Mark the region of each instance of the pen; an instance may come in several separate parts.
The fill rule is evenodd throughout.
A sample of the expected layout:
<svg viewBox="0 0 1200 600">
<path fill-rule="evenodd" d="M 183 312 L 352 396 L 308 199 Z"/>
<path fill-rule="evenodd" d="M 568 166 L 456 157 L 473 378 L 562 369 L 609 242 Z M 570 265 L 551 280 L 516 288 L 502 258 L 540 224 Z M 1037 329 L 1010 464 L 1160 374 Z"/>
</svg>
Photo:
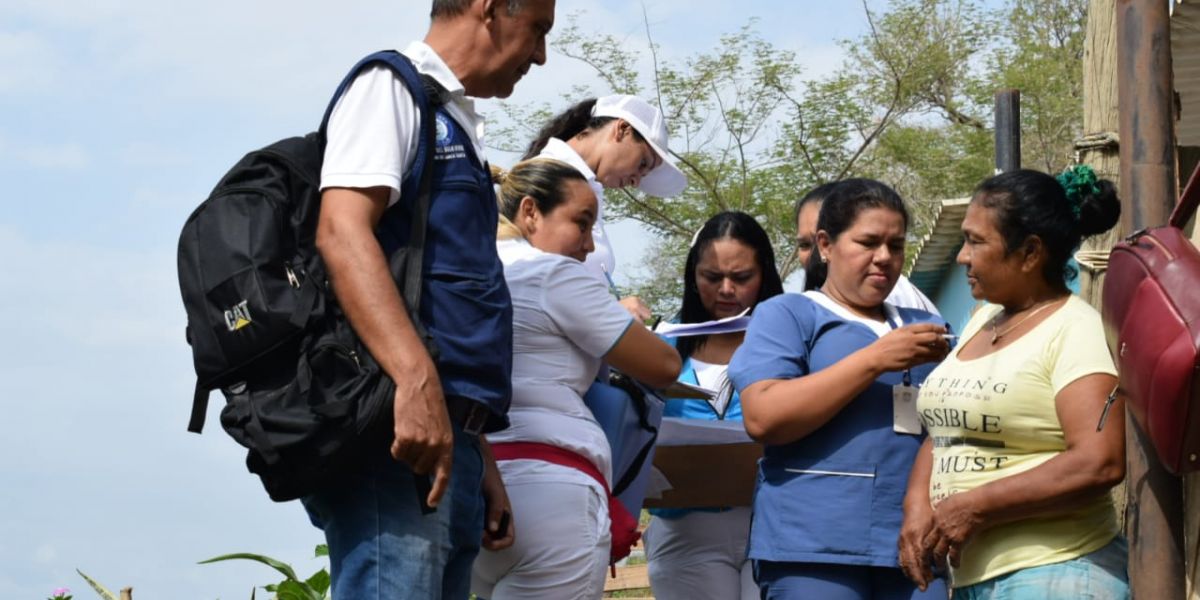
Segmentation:
<svg viewBox="0 0 1200 600">
<path fill-rule="evenodd" d="M 616 285 L 604 263 L 602 261 L 600 264 L 601 269 L 609 287 L 609 290 L 619 301 L 621 297 Z"/>
</svg>

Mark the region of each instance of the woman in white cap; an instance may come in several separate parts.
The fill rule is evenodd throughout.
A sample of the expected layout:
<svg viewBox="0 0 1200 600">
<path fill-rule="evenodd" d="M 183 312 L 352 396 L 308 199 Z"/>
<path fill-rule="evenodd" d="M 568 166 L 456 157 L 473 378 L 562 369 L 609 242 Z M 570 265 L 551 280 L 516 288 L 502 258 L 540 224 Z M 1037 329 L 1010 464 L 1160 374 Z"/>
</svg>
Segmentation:
<svg viewBox="0 0 1200 600">
<path fill-rule="evenodd" d="M 584 100 L 572 106 L 546 123 L 529 146 L 523 159 L 536 157 L 560 160 L 576 168 L 585 178 L 597 197 L 599 211 L 593 230 L 594 250 L 585 263 L 590 271 L 610 282 L 616 265 L 612 247 L 604 229 L 604 188 L 635 187 L 650 196 L 669 197 L 680 194 L 687 185 L 686 176 L 675 165 L 669 154 L 667 127 L 662 112 L 656 107 L 638 97 L 629 95 L 611 95 Z M 638 318 L 649 319 L 649 310 L 636 298 L 625 298 L 621 303 Z"/>
</svg>

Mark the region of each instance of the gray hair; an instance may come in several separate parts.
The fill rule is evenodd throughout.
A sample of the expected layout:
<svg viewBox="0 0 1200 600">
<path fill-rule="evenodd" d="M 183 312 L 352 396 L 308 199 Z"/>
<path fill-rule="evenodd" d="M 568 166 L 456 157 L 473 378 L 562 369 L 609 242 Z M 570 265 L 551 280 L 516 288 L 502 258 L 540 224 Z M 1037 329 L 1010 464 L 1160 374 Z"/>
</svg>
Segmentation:
<svg viewBox="0 0 1200 600">
<path fill-rule="evenodd" d="M 456 16 L 465 12 L 475 0 L 432 0 L 431 19 L 435 20 L 440 18 Z M 523 4 L 523 0 L 507 0 L 507 4 L 506 9 L 509 16 L 517 14 L 521 9 Z"/>
</svg>

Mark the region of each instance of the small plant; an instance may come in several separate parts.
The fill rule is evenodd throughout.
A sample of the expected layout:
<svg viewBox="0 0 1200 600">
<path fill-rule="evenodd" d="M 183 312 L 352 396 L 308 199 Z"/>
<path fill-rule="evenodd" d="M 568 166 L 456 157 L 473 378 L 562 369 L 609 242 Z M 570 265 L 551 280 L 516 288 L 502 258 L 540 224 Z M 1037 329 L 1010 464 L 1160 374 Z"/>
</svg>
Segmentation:
<svg viewBox="0 0 1200 600">
<path fill-rule="evenodd" d="M 121 600 L 118 596 L 90 577 L 78 569 L 76 571 L 92 588 L 103 600 Z M 126 588 L 123 592 L 123 597 L 131 596 L 131 588 Z"/>
<path fill-rule="evenodd" d="M 274 568 L 286 578 L 279 583 L 262 586 L 266 591 L 274 593 L 275 600 L 331 600 L 331 581 L 327 570 L 324 567 L 305 580 L 300 580 L 291 566 L 275 559 L 263 555 L 248 553 L 234 553 L 211 558 L 198 563 L 205 564 L 238 559 L 255 561 Z M 315 557 L 328 556 L 328 547 L 324 544 L 316 546 Z M 252 590 L 251 600 L 255 597 Z"/>
<path fill-rule="evenodd" d="M 47 600 L 72 600 L 73 597 L 69 588 L 64 587 L 60 587 L 55 589 L 52 593 L 53 595 Z"/>
</svg>

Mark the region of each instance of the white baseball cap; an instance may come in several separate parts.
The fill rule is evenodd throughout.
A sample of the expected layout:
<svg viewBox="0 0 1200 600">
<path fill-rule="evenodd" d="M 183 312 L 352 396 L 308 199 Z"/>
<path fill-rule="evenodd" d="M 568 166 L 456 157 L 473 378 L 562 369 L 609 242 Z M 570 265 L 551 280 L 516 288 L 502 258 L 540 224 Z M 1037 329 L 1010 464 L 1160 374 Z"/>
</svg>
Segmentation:
<svg viewBox="0 0 1200 600">
<path fill-rule="evenodd" d="M 680 194 L 687 186 L 687 176 L 676 166 L 668 151 L 668 134 L 662 112 L 640 98 L 630 95 L 611 95 L 598 98 L 592 110 L 592 117 L 611 117 L 621 119 L 629 123 L 661 158 L 662 162 L 639 182 L 639 189 L 648 195 L 660 197 L 670 197 Z"/>
</svg>

